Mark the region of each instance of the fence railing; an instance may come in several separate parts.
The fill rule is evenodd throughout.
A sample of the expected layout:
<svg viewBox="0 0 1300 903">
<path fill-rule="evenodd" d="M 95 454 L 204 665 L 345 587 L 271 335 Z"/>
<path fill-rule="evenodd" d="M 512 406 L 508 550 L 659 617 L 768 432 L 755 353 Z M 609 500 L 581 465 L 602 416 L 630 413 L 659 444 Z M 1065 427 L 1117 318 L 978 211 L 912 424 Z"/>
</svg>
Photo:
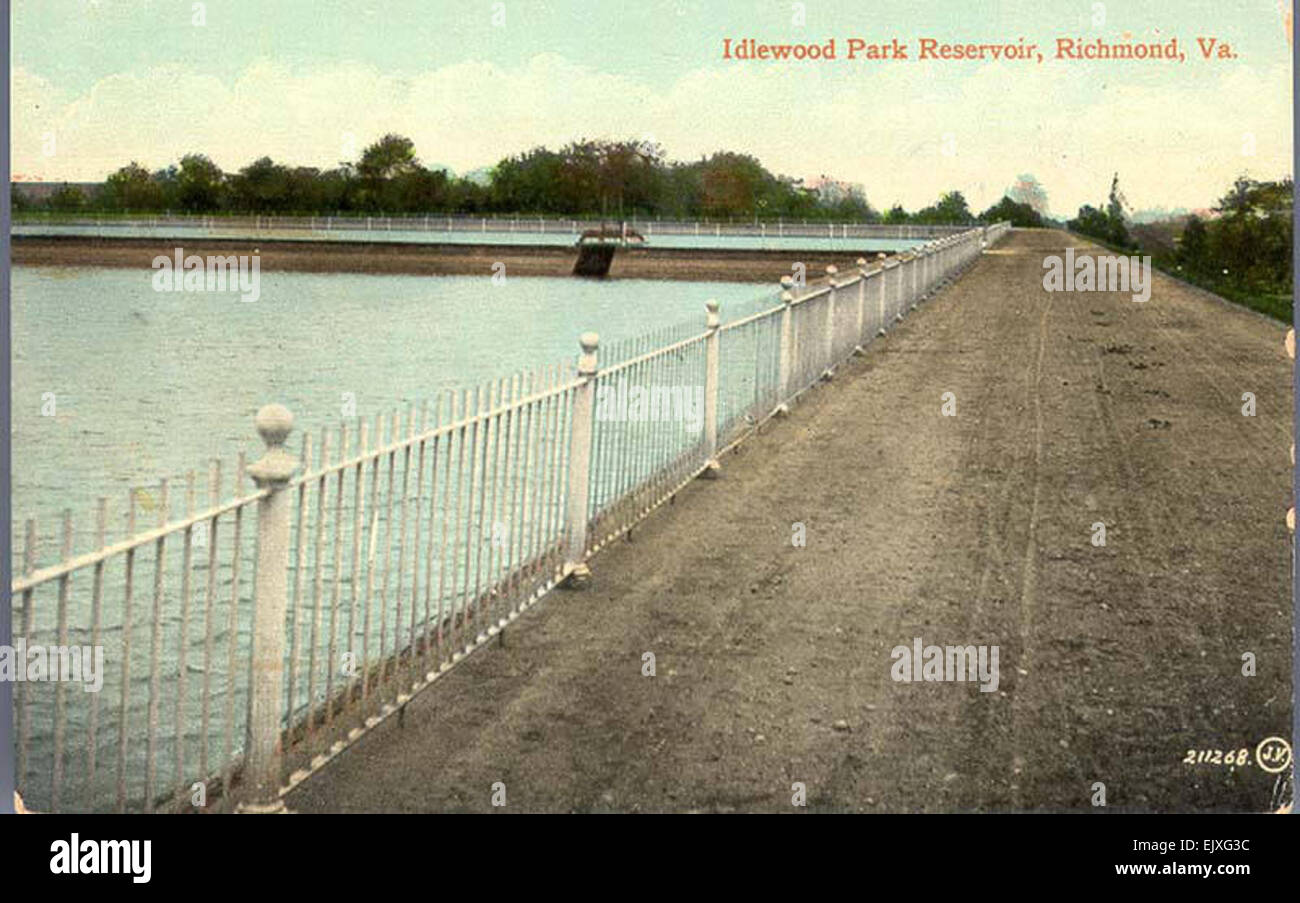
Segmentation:
<svg viewBox="0 0 1300 903">
<path fill-rule="evenodd" d="M 252 233 L 276 231 L 331 234 L 360 232 L 377 233 L 405 232 L 467 234 L 565 235 L 575 239 L 585 230 L 620 222 L 620 217 L 563 217 L 539 215 L 388 214 L 252 215 L 143 214 L 129 217 L 90 214 L 72 215 L 30 211 L 14 214 L 15 226 L 46 225 L 95 229 L 106 235 L 135 228 L 160 229 L 178 227 L 197 230 Z M 652 239 L 654 235 L 721 237 L 849 239 L 853 238 L 922 240 L 947 237 L 968 231 L 971 226 L 829 222 L 798 220 L 660 220 L 628 216 L 627 225 Z"/>
<path fill-rule="evenodd" d="M 269 404 L 255 418 L 266 449 L 257 462 L 237 465 L 232 498 L 225 498 L 221 467 L 213 465 L 201 509 L 196 476 L 187 477 L 181 515 L 173 517 L 168 481 L 128 499 L 123 539 L 108 542 L 106 501 L 98 505 L 90 550 L 77 553 L 71 513 L 59 525 L 57 562 L 40 565 L 38 525 L 26 521 L 20 576 L 13 582 L 15 642 L 68 669 L 81 662 L 70 648 L 105 649 L 100 689 L 85 693 L 71 680 L 18 682 L 16 706 L 17 784 L 29 806 L 45 811 L 178 809 L 219 797 L 252 812 L 279 809 L 284 794 L 500 632 L 553 587 L 586 583 L 590 557 L 698 476 L 717 474 L 722 452 L 818 382 L 973 261 L 1010 228 L 1001 224 L 940 239 L 897 257 L 864 260 L 847 276 L 832 268 L 814 285 L 782 279 L 780 304 L 724 325 L 711 301 L 702 326 L 665 330 L 623 345 L 605 365 L 596 334 L 582 335 L 579 358 L 439 396 L 433 404 L 304 436 L 295 456 L 286 445 L 293 421 L 287 409 Z"/>
</svg>

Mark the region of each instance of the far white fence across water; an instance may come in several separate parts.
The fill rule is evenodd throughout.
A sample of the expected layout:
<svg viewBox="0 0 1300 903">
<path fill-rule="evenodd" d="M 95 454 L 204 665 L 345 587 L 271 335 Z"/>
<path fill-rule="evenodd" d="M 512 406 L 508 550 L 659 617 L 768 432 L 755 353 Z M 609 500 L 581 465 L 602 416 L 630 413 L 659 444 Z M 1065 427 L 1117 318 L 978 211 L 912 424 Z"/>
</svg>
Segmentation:
<svg viewBox="0 0 1300 903">
<path fill-rule="evenodd" d="M 427 233 L 505 235 L 557 235 L 576 239 L 583 231 L 626 221 L 628 227 L 652 239 L 655 235 L 709 237 L 925 240 L 948 237 L 968 231 L 971 226 L 903 223 L 899 224 L 772 219 L 768 220 L 710 219 L 696 220 L 648 219 L 634 215 L 601 218 L 516 214 L 419 214 L 351 213 L 304 215 L 269 214 L 215 215 L 168 213 L 123 216 L 84 214 L 73 216 L 29 211 L 15 214 L 14 224 L 23 232 L 40 235 L 42 226 L 54 231 L 76 228 L 80 233 L 111 237 L 131 234 L 133 230 L 153 234 L 170 229 L 228 234 L 291 233 Z"/>
<path fill-rule="evenodd" d="M 606 351 L 593 333 L 581 336 L 580 357 L 444 395 L 419 408 L 325 430 L 288 450 L 293 415 L 275 404 L 261 409 L 256 423 L 267 449 L 256 463 L 236 465 L 230 497 L 221 468 L 214 464 L 206 479 L 130 493 L 120 540 L 109 539 L 107 501 L 98 505 L 90 550 L 76 550 L 71 513 L 44 540 L 58 550 L 52 563 L 42 563 L 42 531 L 26 521 L 20 576 L 13 582 L 15 642 L 31 648 L 103 647 L 102 689 L 90 693 L 74 682 L 19 681 L 15 705 L 18 786 L 29 806 L 42 811 L 156 811 L 237 802 L 244 811 L 275 810 L 287 792 L 501 631 L 554 587 L 587 582 L 589 558 L 697 477 L 717 474 L 721 453 L 818 382 L 972 262 L 1010 228 L 1001 224 L 932 241 L 912 253 L 868 262 L 804 288 L 786 278 L 776 305 L 724 326 L 712 301 L 701 324 L 664 330 Z"/>
</svg>

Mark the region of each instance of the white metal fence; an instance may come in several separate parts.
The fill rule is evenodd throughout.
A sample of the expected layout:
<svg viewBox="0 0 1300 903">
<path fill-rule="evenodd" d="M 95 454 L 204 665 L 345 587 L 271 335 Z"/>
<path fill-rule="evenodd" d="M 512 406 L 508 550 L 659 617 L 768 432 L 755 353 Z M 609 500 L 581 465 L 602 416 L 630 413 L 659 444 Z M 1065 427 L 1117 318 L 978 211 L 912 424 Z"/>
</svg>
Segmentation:
<svg viewBox="0 0 1300 903">
<path fill-rule="evenodd" d="M 722 326 L 713 301 L 702 325 L 667 329 L 615 347 L 602 367 L 597 336 L 584 333 L 579 358 L 447 394 L 424 407 L 305 435 L 296 456 L 286 448 L 293 417 L 277 404 L 261 409 L 256 423 L 267 450 L 253 465 L 238 461 L 229 498 L 221 466 L 213 464 L 204 483 L 191 472 L 179 507 L 166 480 L 153 491 L 133 490 L 124 507 L 121 539 L 110 538 L 108 501 L 99 502 L 88 549 L 78 550 L 70 511 L 53 534 L 58 554 L 42 565 L 42 533 L 33 519 L 26 522 L 20 575 L 13 582 L 15 642 L 31 647 L 103 646 L 107 666 L 97 694 L 67 682 L 18 682 L 15 705 L 18 788 L 38 811 L 184 809 L 202 795 L 253 810 L 275 809 L 286 792 L 490 639 L 557 584 L 586 582 L 590 557 L 697 476 L 716 473 L 721 451 L 780 410 L 971 263 L 1010 228 L 1001 224 L 940 239 L 897 257 L 864 261 L 848 276 L 828 267 L 826 281 L 803 287 L 786 277 L 778 305 Z"/>
</svg>

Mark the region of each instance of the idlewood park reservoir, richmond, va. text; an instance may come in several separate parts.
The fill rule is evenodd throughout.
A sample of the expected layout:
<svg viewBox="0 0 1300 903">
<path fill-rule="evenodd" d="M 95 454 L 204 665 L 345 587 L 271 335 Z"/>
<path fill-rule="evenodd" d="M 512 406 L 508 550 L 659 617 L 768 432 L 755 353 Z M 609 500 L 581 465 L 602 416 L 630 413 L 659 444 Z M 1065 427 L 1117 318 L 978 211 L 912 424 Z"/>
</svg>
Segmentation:
<svg viewBox="0 0 1300 903">
<path fill-rule="evenodd" d="M 1032 62 L 1041 64 L 1046 58 L 1069 61 L 1122 60 L 1183 62 L 1186 57 L 1177 37 L 1156 44 L 1130 41 L 1108 42 L 1098 38 L 1056 37 L 1046 50 L 1020 36 L 1012 42 L 976 43 L 923 38 L 910 42 L 898 38 L 874 39 L 853 37 L 844 39 L 830 38 L 823 42 L 769 43 L 753 38 L 723 38 L 722 58 L 726 60 L 775 62 L 782 61 L 943 61 Z M 1221 58 L 1233 53 L 1230 47 L 1214 38 L 1198 38 L 1197 43 L 1204 58 Z"/>
</svg>

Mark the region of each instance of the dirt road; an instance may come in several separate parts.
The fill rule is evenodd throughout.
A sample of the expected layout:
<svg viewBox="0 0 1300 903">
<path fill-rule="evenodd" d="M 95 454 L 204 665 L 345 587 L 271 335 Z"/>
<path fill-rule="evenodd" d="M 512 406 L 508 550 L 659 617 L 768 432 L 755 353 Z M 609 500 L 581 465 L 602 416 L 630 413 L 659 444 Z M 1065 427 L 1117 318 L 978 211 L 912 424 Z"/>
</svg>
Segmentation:
<svg viewBox="0 0 1300 903">
<path fill-rule="evenodd" d="M 504 782 L 508 811 L 792 811 L 792 783 L 805 784 L 809 811 L 1093 810 L 1094 783 L 1103 781 L 1109 810 L 1265 810 L 1276 780 L 1253 761 L 1257 744 L 1290 726 L 1289 466 L 1291 388 L 1280 326 L 1159 275 L 1149 303 L 1134 303 L 1128 294 L 1049 294 L 1042 289 L 1043 257 L 1077 242 L 1061 232 L 1017 232 L 967 274 L 724 462 L 720 480 L 695 483 L 594 563 L 588 591 L 555 594 L 510 629 L 503 646 L 484 651 L 410 705 L 289 796 L 297 811 L 490 811 L 493 782 Z M 999 645 L 1000 684 L 994 693 L 969 683 L 893 681 L 891 650 L 918 637 L 930 645 Z M 1190 750 L 1244 750 L 1250 765 L 1185 764 Z M 945 392 L 954 393 L 956 416 L 940 416 Z M 1256 416 L 1242 416 L 1244 392 L 1256 396 Z M 791 544 L 796 521 L 806 526 L 806 547 Z M 1255 655 L 1255 677 L 1242 676 L 1244 652 Z M 641 676 L 645 652 L 655 655 L 656 675 Z M 1098 521 L 1107 527 L 1104 547 L 1091 542 Z"/>
</svg>

